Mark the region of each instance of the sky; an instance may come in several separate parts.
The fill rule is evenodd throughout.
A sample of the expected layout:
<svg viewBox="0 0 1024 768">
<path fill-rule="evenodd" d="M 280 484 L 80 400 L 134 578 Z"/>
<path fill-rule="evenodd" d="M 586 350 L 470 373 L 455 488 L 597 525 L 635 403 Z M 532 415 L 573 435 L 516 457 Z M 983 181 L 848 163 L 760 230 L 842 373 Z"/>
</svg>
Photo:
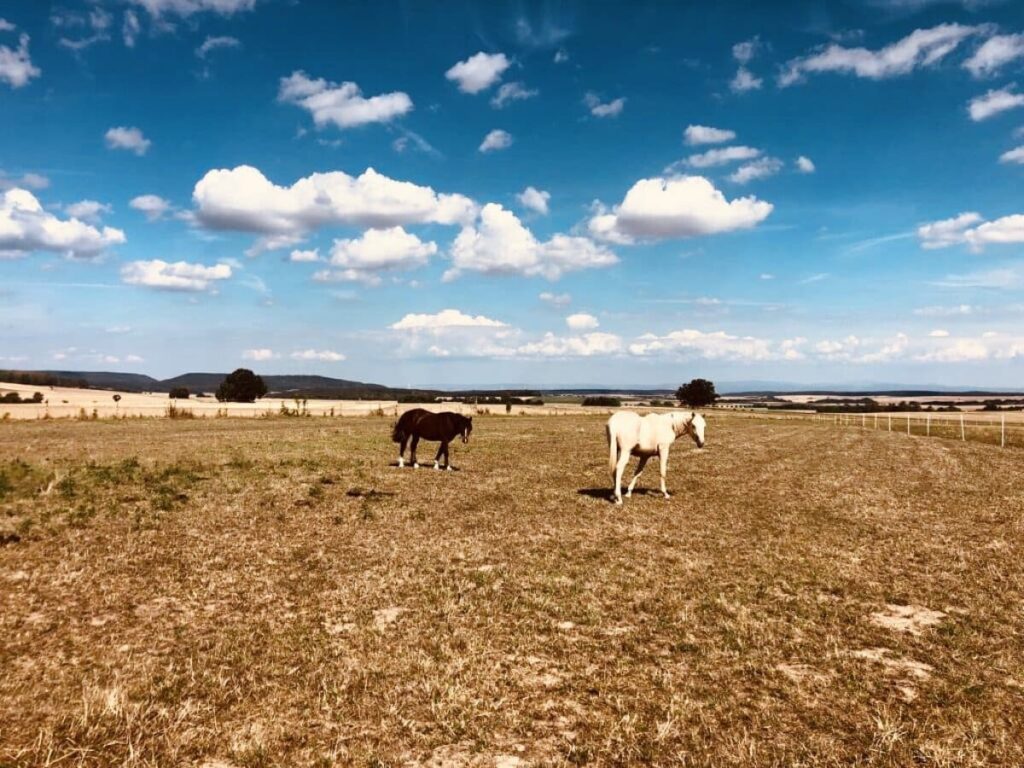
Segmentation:
<svg viewBox="0 0 1024 768">
<path fill-rule="evenodd" d="M 843 0 L 771 3 L 561 2 L 316 2 L 309 0 L 2 0 L 0 4 L 0 368 L 131 371 L 158 376 L 249 367 L 260 373 L 311 373 L 398 386 L 672 386 L 700 375 L 718 381 L 1024 387 L 1024 7 L 994 0 Z"/>
</svg>

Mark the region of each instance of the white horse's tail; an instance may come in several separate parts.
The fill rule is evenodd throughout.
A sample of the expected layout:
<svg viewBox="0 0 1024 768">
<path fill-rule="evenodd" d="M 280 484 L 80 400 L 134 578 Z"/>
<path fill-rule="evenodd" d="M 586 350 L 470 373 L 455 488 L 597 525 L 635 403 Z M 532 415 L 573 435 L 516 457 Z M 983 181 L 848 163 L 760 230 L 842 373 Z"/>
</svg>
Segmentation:
<svg viewBox="0 0 1024 768">
<path fill-rule="evenodd" d="M 613 434 L 610 423 L 606 425 L 606 433 L 609 445 L 609 468 L 614 473 L 616 468 L 617 460 L 617 437 Z"/>
</svg>

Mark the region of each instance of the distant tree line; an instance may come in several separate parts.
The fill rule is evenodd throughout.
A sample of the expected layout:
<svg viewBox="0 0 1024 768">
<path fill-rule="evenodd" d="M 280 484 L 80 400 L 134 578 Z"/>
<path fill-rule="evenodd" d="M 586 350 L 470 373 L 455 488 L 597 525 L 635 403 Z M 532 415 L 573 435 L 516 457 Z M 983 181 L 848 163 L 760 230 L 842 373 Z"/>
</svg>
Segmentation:
<svg viewBox="0 0 1024 768">
<path fill-rule="evenodd" d="M 89 388 L 88 382 L 84 379 L 66 378 L 47 373 L 6 370 L 0 370 L 0 381 L 33 386 L 58 386 L 74 388 Z"/>
<path fill-rule="evenodd" d="M 16 392 L 7 392 L 0 399 L 0 403 L 7 404 L 38 404 L 43 402 L 45 396 L 40 392 L 35 392 L 31 398 L 23 398 Z"/>
</svg>

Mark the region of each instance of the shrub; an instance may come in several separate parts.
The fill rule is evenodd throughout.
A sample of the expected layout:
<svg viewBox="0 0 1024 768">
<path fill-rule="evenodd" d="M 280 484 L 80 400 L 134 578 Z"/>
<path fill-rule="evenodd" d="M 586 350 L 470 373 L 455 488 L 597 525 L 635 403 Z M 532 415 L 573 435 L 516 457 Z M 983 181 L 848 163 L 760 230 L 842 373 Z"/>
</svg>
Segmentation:
<svg viewBox="0 0 1024 768">
<path fill-rule="evenodd" d="M 170 390 L 169 395 L 170 399 L 190 399 L 190 390 L 186 387 L 175 387 Z"/>
</svg>

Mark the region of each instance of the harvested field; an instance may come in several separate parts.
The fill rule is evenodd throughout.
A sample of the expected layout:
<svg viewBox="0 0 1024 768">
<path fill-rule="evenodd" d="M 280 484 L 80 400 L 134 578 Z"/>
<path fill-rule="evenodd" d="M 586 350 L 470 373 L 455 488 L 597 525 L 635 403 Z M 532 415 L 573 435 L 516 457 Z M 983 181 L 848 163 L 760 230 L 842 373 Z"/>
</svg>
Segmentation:
<svg viewBox="0 0 1024 768">
<path fill-rule="evenodd" d="M 657 765 L 1018 765 L 1024 763 L 1024 479 L 1017 450 L 816 423 L 713 414 L 703 453 L 678 443 L 670 464 L 670 501 L 648 492 L 611 506 L 602 417 L 477 417 L 471 445 L 453 444 L 454 473 L 395 468 L 389 418 L 10 422 L 0 431 L 0 765 L 372 766 Z M 649 467 L 640 488 L 656 489 L 657 473 Z"/>
</svg>

